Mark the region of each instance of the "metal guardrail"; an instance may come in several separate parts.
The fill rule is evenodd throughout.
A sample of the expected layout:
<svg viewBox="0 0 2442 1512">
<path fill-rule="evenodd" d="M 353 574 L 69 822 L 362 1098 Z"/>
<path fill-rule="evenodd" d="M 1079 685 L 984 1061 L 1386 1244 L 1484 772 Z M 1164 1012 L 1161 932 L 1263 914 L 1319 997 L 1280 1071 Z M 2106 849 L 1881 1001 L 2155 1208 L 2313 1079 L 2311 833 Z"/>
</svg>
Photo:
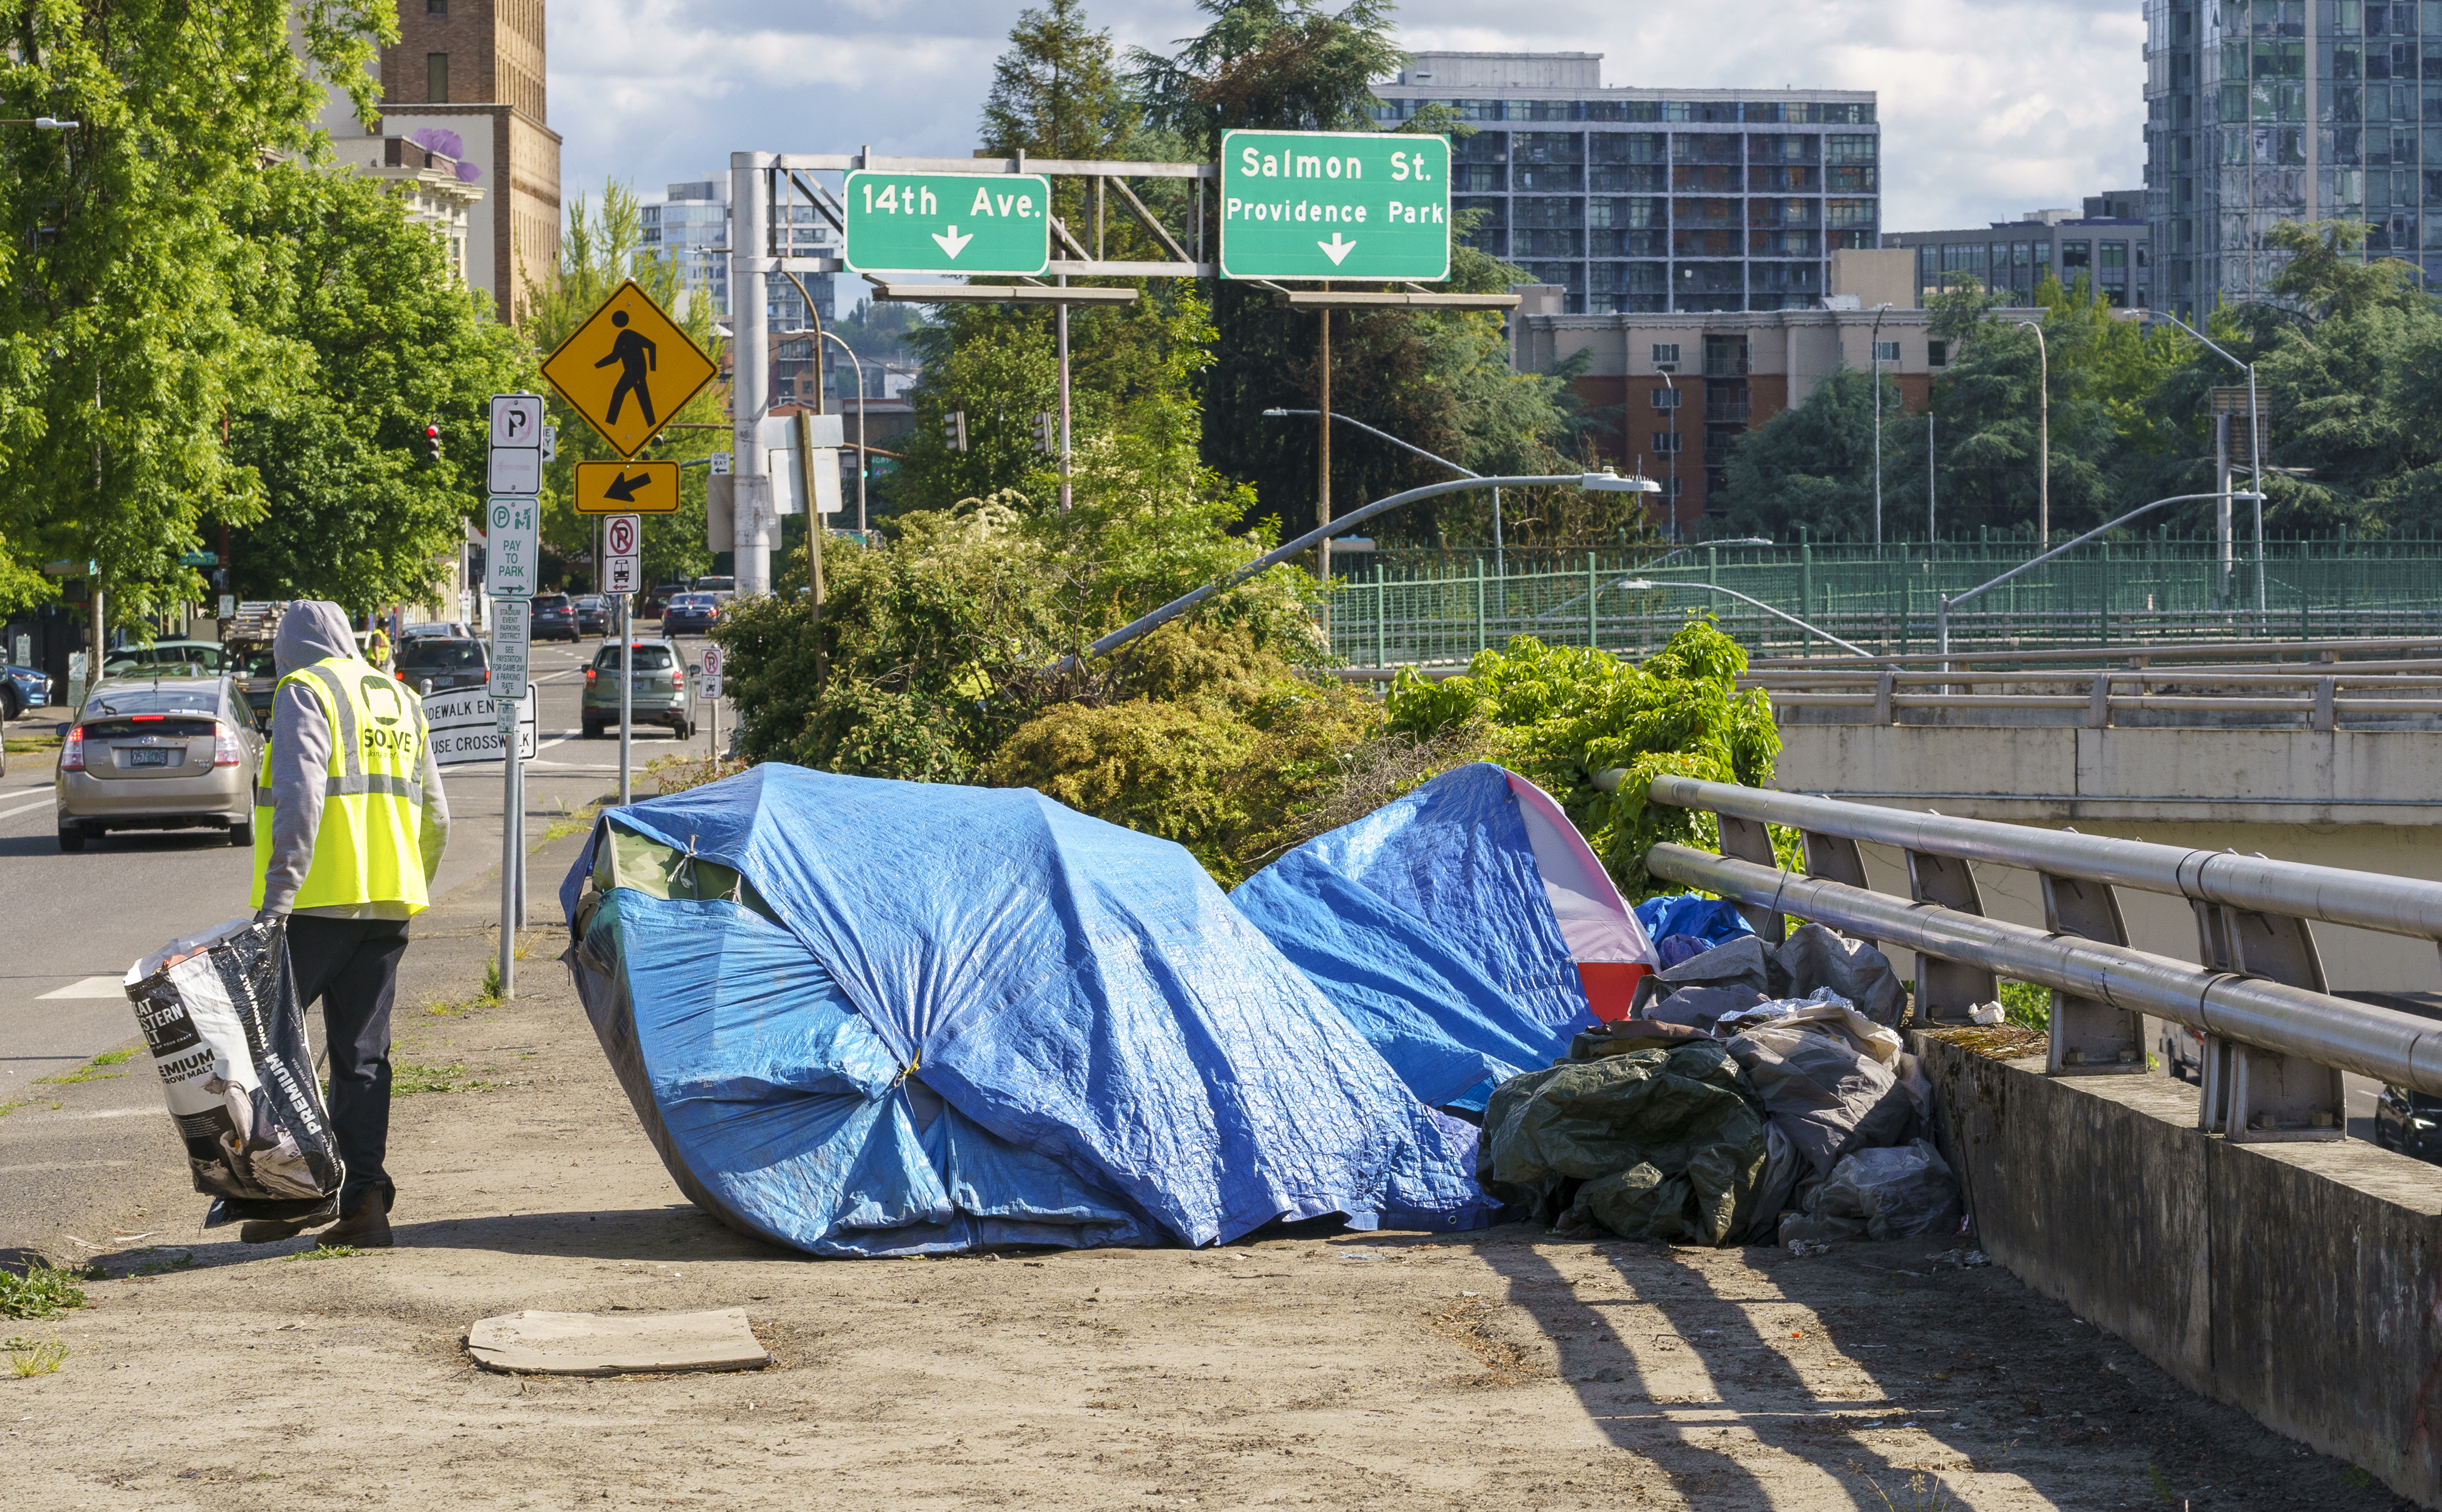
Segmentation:
<svg viewBox="0 0 2442 1512">
<path fill-rule="evenodd" d="M 1896 725 L 1908 710 L 1947 713 L 1984 711 L 2078 712 L 2087 727 L 2105 728 L 2124 714 L 2217 717 L 2239 713 L 2296 715 L 2312 730 L 2332 732 L 2344 719 L 2442 715 L 2442 659 L 2324 663 L 2331 671 L 2302 669 L 2299 664 L 2163 665 L 2131 668 L 1942 672 L 1852 665 L 1840 670 L 1775 666 L 1742 675 L 1739 686 L 1764 688 L 1776 710 L 1851 709 L 1866 716 L 1860 722 Z"/>
<path fill-rule="evenodd" d="M 2340 1139 L 2346 1129 L 2341 1070 L 2442 1096 L 2442 1023 L 2330 995 L 2310 920 L 2442 941 L 2442 884 L 2127 840 L 2088 836 L 1666 776 L 1648 788 L 1651 801 L 1718 815 L 1722 855 L 1667 844 L 1651 847 L 1645 861 L 1651 874 L 1731 899 L 1768 939 L 1779 939 L 1788 914 L 1918 952 L 1918 1016 L 1931 1023 L 1960 1022 L 1970 1007 L 1995 999 L 2001 974 L 2053 992 L 2048 1069 L 2060 1075 L 2143 1071 L 2142 1014 L 2199 1029 L 2205 1038 L 2199 1125 L 2238 1141 Z M 2197 919 L 2197 963 L 2131 949 L 2115 889 L 2126 887 L 2186 899 Z M 2048 924 L 2041 930 L 1986 918 L 1973 863 L 2036 872 Z M 1859 843 L 1892 845 L 1906 856 L 1908 900 L 1871 890 Z M 1777 865 L 1768 825 L 1798 829 L 1808 863 L 1802 874 Z"/>
</svg>

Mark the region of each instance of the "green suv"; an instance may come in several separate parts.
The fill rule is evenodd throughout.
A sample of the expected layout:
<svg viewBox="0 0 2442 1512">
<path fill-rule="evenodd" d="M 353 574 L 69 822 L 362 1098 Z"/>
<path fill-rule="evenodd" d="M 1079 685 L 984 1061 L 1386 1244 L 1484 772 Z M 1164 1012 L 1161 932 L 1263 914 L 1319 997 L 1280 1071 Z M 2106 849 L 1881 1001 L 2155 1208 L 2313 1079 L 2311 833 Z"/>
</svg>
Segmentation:
<svg viewBox="0 0 2442 1512">
<path fill-rule="evenodd" d="M 695 729 L 687 685 L 688 670 L 671 641 L 641 638 L 630 642 L 630 720 L 633 725 L 652 724 L 666 727 L 681 739 L 691 738 Z M 597 738 L 618 723 L 620 647 L 615 641 L 602 644 L 586 672 L 581 717 L 584 737 Z"/>
</svg>

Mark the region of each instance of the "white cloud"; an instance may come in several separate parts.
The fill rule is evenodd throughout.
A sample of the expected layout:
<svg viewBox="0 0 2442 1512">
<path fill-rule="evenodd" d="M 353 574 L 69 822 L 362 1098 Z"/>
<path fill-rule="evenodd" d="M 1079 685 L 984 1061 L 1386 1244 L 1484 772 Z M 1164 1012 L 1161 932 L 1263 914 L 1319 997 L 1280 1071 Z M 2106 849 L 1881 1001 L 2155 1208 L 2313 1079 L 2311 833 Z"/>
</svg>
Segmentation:
<svg viewBox="0 0 2442 1512">
<path fill-rule="evenodd" d="M 2142 16 L 2128 0 L 1715 0 L 1671 7 L 1566 0 L 1504 12 L 1505 27 L 1486 27 L 1480 0 L 1417 0 L 1401 9 L 1402 40 L 1412 48 L 1601 51 L 1606 83 L 1670 87 L 1835 87 L 1877 90 L 1885 135 L 1885 228 L 1895 230 L 1973 226 L 2141 182 Z M 594 194 L 612 176 L 647 189 L 725 166 L 731 151 L 879 151 L 959 156 L 972 148 L 992 66 L 1020 7 L 943 0 L 837 0 L 820 9 L 769 0 L 560 0 L 550 9 L 550 114 L 563 137 L 563 192 Z M 1161 47 L 1196 29 L 1201 15 L 1180 0 L 1095 9 L 1121 43 Z"/>
</svg>

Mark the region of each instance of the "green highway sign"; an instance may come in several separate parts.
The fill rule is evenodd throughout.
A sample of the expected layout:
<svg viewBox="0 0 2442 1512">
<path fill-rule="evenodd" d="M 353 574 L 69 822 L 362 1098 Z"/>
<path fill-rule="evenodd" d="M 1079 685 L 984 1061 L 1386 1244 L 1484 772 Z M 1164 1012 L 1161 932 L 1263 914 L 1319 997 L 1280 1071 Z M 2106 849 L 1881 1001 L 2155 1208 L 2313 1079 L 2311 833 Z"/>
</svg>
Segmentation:
<svg viewBox="0 0 2442 1512">
<path fill-rule="evenodd" d="M 900 173 L 859 170 L 847 174 L 843 261 L 850 270 L 1038 275 L 1046 271 L 1049 253 L 1049 181 L 1038 174 Z"/>
<path fill-rule="evenodd" d="M 1447 137 L 1400 134 L 1230 131 L 1224 136 L 1221 156 L 1221 277 L 1232 279 L 1442 281 L 1449 272 L 1450 147 Z"/>
</svg>

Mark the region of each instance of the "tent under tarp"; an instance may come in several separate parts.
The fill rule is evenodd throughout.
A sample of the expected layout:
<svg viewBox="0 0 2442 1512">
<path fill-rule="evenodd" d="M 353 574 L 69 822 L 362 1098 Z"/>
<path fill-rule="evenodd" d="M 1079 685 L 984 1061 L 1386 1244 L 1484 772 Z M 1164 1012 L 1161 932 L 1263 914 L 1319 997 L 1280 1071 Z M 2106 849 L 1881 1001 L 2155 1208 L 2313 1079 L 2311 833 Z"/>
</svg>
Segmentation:
<svg viewBox="0 0 2442 1512">
<path fill-rule="evenodd" d="M 727 780 L 614 811 L 562 887 L 576 943 L 570 957 L 589 1016 L 644 1125 L 689 1199 L 734 1228 L 821 1255 L 899 1255 L 1007 1243 L 1082 1246 L 1226 1242 L 1273 1220 L 1340 1214 L 1358 1227 L 1463 1228 L 1488 1222 L 1493 1208 L 1472 1181 L 1473 1131 L 1421 1105 L 1374 1048 L 1241 917 L 1181 847 L 1078 814 L 1036 793 L 853 778 L 768 763 Z"/>
<path fill-rule="evenodd" d="M 1628 1017 L 1637 980 L 1654 968 L 1653 945 L 1590 848 L 1556 801 L 1530 780 L 1490 763 L 1473 763 L 1446 774 L 1366 817 L 1308 842 L 1239 885 L 1230 899 L 1380 1052 L 1416 1096 L 1431 1105 L 1480 1112 L 1498 1083 L 1565 1058 L 1574 1034 L 1597 1023 Z"/>
</svg>

